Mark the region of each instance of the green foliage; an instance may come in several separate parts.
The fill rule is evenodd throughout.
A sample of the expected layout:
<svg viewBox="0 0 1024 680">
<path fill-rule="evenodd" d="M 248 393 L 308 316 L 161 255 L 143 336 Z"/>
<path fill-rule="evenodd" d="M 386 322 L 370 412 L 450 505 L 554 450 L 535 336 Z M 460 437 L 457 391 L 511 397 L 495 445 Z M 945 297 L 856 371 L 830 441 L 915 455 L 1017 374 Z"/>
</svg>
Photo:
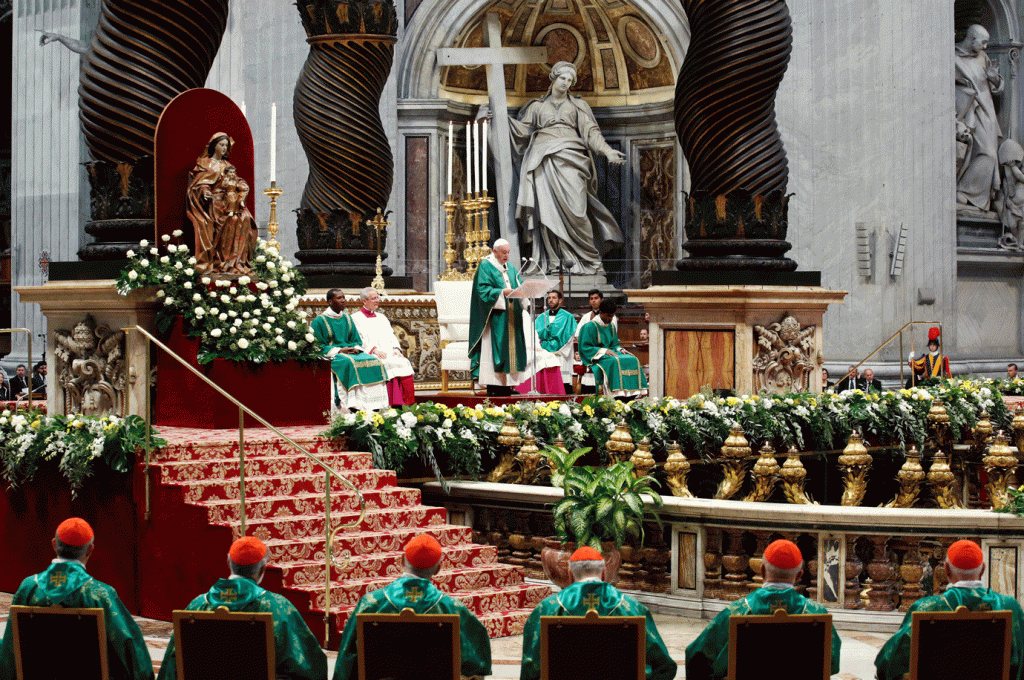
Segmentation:
<svg viewBox="0 0 1024 680">
<path fill-rule="evenodd" d="M 1008 488 L 1009 502 L 1002 508 L 994 511 L 996 512 L 1011 513 L 1024 518 L 1024 491 L 1016 488 Z"/>
</svg>

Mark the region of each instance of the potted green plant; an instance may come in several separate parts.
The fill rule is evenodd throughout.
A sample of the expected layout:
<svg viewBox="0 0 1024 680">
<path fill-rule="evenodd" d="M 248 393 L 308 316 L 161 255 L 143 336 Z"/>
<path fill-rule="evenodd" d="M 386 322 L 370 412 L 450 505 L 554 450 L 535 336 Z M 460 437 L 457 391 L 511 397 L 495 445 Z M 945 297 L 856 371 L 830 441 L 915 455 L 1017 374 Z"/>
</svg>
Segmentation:
<svg viewBox="0 0 1024 680">
<path fill-rule="evenodd" d="M 634 535 L 642 544 L 645 503 L 641 494 L 649 495 L 649 504 L 659 508 L 663 505 L 662 497 L 652 488 L 658 482 L 649 476 L 635 476 L 632 462 L 620 462 L 604 468 L 576 466 L 575 462 L 590 449 L 582 448 L 570 452 L 554 448 L 544 451 L 552 470 L 552 485 L 563 490 L 565 496 L 553 506 L 553 523 L 557 538 L 547 541 L 541 556 L 546 573 L 553 583 L 563 588 L 571 582 L 567 561 L 577 546 L 588 545 L 602 552 L 607 566 L 606 577 L 609 582 L 617 582 L 617 571 L 621 561 L 620 550 L 628 535 Z"/>
</svg>

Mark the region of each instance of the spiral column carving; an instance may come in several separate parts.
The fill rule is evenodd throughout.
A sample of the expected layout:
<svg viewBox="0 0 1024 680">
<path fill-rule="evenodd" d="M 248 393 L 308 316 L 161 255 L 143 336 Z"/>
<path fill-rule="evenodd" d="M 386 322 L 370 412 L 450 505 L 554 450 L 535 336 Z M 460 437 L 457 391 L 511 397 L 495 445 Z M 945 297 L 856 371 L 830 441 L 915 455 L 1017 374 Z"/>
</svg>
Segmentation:
<svg viewBox="0 0 1024 680">
<path fill-rule="evenodd" d="M 677 265 L 680 269 L 756 269 L 792 271 L 797 264 L 782 255 L 792 247 L 786 240 L 788 198 L 785 193 L 789 169 L 775 118 L 775 95 L 789 62 L 792 40 L 791 20 L 785 0 L 680 0 L 690 21 L 692 39 L 678 77 L 675 98 L 675 124 L 681 147 L 689 165 L 692 179 L 686 230 L 688 242 L 683 246 L 691 254 Z"/>
<path fill-rule="evenodd" d="M 335 0 L 317 0 L 297 3 L 311 49 L 294 90 L 294 119 L 298 135 L 309 164 L 309 173 L 298 211 L 297 228 L 299 269 L 306 274 L 373 274 L 378 247 L 383 258 L 386 234 L 382 232 L 381 243 L 367 221 L 388 205 L 393 183 L 393 155 L 379 115 L 379 101 L 392 66 L 397 30 L 397 13 L 392 1 L 339 2 Z"/>
<path fill-rule="evenodd" d="M 92 218 L 84 229 L 97 240 L 79 251 L 80 260 L 119 259 L 142 238 L 153 237 L 153 157 L 156 124 L 163 109 L 177 94 L 204 85 L 226 29 L 229 0 L 103 0 L 99 22 L 87 51 L 83 55 L 79 89 L 81 125 L 92 162 L 88 163 Z"/>
</svg>

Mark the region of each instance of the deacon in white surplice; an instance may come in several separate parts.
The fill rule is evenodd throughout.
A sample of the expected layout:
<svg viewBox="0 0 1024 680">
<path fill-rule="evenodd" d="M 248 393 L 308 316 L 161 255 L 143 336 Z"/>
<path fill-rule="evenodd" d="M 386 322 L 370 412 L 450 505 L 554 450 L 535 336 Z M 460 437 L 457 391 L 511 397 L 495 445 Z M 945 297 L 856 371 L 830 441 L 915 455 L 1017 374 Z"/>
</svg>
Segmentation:
<svg viewBox="0 0 1024 680">
<path fill-rule="evenodd" d="M 386 372 L 388 397 L 391 406 L 415 404 L 414 371 L 410 361 L 405 357 L 399 341 L 386 317 L 377 310 L 380 302 L 378 290 L 368 286 L 361 291 L 362 308 L 351 315 L 362 341 L 362 347 L 364 351 L 380 359 Z"/>
</svg>

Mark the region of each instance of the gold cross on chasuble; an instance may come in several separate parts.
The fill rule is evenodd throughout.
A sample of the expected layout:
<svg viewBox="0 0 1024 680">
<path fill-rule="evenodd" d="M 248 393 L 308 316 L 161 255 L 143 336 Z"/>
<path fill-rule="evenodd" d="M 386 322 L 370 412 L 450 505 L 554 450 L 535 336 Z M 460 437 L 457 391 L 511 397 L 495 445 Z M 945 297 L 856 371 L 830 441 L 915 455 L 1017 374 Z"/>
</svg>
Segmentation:
<svg viewBox="0 0 1024 680">
<path fill-rule="evenodd" d="M 423 593 L 417 586 L 405 591 L 405 595 L 408 600 L 414 603 L 418 602 L 419 600 L 423 598 Z"/>
<path fill-rule="evenodd" d="M 236 590 L 232 589 L 227 589 L 221 592 L 221 599 L 226 602 L 233 603 L 238 600 L 238 594 Z"/>
<path fill-rule="evenodd" d="M 66 573 L 62 572 L 54 572 L 49 577 L 49 582 L 51 586 L 55 586 L 57 587 L 62 586 L 66 583 L 67 579 Z"/>
<path fill-rule="evenodd" d="M 595 610 L 600 601 L 596 594 L 592 593 L 583 599 L 583 604 L 588 607 L 588 610 Z"/>
</svg>

